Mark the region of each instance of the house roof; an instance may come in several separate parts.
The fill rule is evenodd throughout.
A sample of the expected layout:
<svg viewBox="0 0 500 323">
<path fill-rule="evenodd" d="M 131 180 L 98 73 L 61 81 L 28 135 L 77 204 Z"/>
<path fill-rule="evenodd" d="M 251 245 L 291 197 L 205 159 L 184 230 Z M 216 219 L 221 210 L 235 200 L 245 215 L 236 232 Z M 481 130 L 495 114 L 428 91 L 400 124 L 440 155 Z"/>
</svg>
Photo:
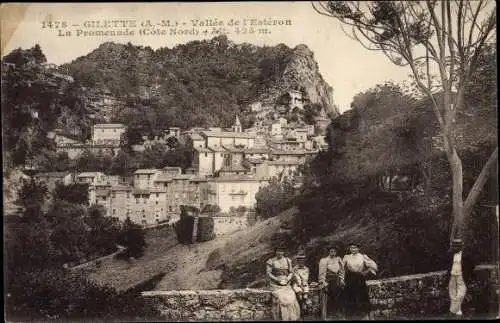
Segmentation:
<svg viewBox="0 0 500 323">
<path fill-rule="evenodd" d="M 273 161 L 268 161 L 268 164 L 271 165 L 298 165 L 302 164 L 301 162 L 297 161 L 289 161 L 275 160 Z"/>
<path fill-rule="evenodd" d="M 304 155 L 308 153 L 306 150 L 300 149 L 296 149 L 298 150 L 272 150 L 272 154 L 277 155 Z"/>
<path fill-rule="evenodd" d="M 247 161 L 253 164 L 261 164 L 265 162 L 266 161 L 265 159 L 257 158 L 247 158 Z"/>
<path fill-rule="evenodd" d="M 117 186 L 112 186 L 111 189 L 113 191 L 131 191 L 132 189 L 132 187 L 131 186 L 121 185 L 115 185 Z"/>
<path fill-rule="evenodd" d="M 150 190 L 146 189 L 142 189 L 134 188 L 132 193 L 135 195 L 142 194 L 150 194 Z"/>
<path fill-rule="evenodd" d="M 233 165 L 224 165 L 220 170 L 220 172 L 244 172 L 248 171 L 246 168 L 241 165 L 237 164 Z"/>
<path fill-rule="evenodd" d="M 36 174 L 35 177 L 50 177 L 59 178 L 64 177 L 71 174 L 70 172 L 43 172 Z"/>
<path fill-rule="evenodd" d="M 239 138 L 250 139 L 255 138 L 255 136 L 251 134 L 242 132 L 238 132 L 220 131 L 205 131 L 201 132 L 202 137 L 203 136 L 208 137 L 231 138 Z"/>
<path fill-rule="evenodd" d="M 204 140 L 204 138 L 198 133 L 190 133 L 189 136 L 190 139 L 191 137 L 191 140 Z"/>
<path fill-rule="evenodd" d="M 154 187 L 150 189 L 150 192 L 153 193 L 166 193 L 166 189 L 164 188 L 154 188 Z"/>
<path fill-rule="evenodd" d="M 203 147 L 194 147 L 195 150 L 200 153 L 212 153 L 213 151 L 207 148 Z"/>
<path fill-rule="evenodd" d="M 96 124 L 92 127 L 97 128 L 123 128 L 127 127 L 123 124 L 117 123 L 106 123 L 102 124 Z"/>
<path fill-rule="evenodd" d="M 208 149 L 214 152 L 227 152 L 227 150 L 222 147 L 208 147 Z"/>
<path fill-rule="evenodd" d="M 174 178 L 172 179 L 177 180 L 188 180 L 192 178 L 193 178 L 194 175 L 190 174 L 178 174 L 172 177 Z"/>
<path fill-rule="evenodd" d="M 159 171 L 158 169 L 139 169 L 135 171 L 134 174 L 153 174 Z"/>
<path fill-rule="evenodd" d="M 162 173 L 155 178 L 154 182 L 171 182 L 173 178 L 172 174 L 168 174 Z"/>
<path fill-rule="evenodd" d="M 77 177 L 94 177 L 102 175 L 104 175 L 104 173 L 100 172 L 85 172 L 78 174 Z"/>
<path fill-rule="evenodd" d="M 230 174 L 232 175 L 223 175 L 218 177 L 210 178 L 209 181 L 218 182 L 229 182 L 248 181 L 263 181 L 265 180 L 254 175 L 236 175 Z"/>
<path fill-rule="evenodd" d="M 105 189 L 97 189 L 95 194 L 97 195 L 95 196 L 108 196 L 109 194 L 109 190 Z"/>
</svg>

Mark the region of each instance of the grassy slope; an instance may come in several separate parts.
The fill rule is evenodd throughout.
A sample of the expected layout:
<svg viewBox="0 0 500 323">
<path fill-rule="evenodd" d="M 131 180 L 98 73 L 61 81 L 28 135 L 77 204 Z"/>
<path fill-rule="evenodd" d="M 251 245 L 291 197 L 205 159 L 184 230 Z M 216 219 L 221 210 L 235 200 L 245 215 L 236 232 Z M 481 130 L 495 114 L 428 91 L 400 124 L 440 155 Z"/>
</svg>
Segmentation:
<svg viewBox="0 0 500 323">
<path fill-rule="evenodd" d="M 126 261 L 113 259 L 105 262 L 98 268 L 92 268 L 89 277 L 101 284 L 108 284 L 119 290 L 124 290 L 161 273 L 166 274 L 154 289 L 159 290 L 238 288 L 245 287 L 248 283 L 264 278 L 265 272 L 265 262 L 273 253 L 273 235 L 290 227 L 294 220 L 297 213 L 296 209 L 292 208 L 275 217 L 259 222 L 247 230 L 219 237 L 215 240 L 190 246 L 177 244 L 173 230 L 168 228 L 148 231 L 147 238 L 148 246 L 144 256 L 131 263 Z M 308 258 L 314 259 L 310 267 L 315 272 L 314 263 L 322 255 L 316 251 L 333 241 L 343 240 L 346 236 L 356 239 L 371 235 L 383 224 L 379 221 L 368 224 L 362 223 L 352 226 L 339 226 L 343 230 L 338 230 L 330 236 L 311 239 L 306 247 L 308 251 Z"/>
<path fill-rule="evenodd" d="M 144 256 L 131 262 L 124 260 L 111 259 L 103 262 L 100 267 L 94 267 L 88 270 L 89 278 L 103 285 L 109 285 L 121 291 L 129 288 L 141 282 L 151 278 L 159 274 L 175 270 L 176 264 L 169 260 L 169 250 L 178 244 L 172 228 L 162 227 L 158 229 L 149 229 L 146 234 L 147 247 Z"/>
</svg>

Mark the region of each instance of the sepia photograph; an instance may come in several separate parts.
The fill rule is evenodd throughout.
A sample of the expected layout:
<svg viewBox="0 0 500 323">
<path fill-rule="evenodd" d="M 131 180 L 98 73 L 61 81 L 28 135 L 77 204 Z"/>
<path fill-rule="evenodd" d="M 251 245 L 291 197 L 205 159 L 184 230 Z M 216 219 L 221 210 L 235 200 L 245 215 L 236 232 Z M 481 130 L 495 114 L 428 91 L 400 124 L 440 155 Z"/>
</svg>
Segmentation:
<svg viewBox="0 0 500 323">
<path fill-rule="evenodd" d="M 4 322 L 140 322 L 421 320 L 500 320 L 500 283 L 496 0 L 426 0 L 422 1 L 353 1 L 18 3 L 0 3 L 2 157 L 3 169 L 3 271 Z"/>
</svg>

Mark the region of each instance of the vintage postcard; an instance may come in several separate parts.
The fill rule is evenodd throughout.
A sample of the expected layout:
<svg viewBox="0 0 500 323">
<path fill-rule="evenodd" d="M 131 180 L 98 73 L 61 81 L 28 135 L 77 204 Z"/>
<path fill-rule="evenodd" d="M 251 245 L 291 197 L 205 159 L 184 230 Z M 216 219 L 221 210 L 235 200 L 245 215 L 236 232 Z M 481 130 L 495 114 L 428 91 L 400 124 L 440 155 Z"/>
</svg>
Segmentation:
<svg viewBox="0 0 500 323">
<path fill-rule="evenodd" d="M 41 320 L 188 321 L 454 319 L 499 318 L 499 257 L 496 12 L 496 1 L 427 1 L 330 1 L 87 3 L 5 3 L 1 5 L 3 211 L 4 227 L 4 302 L 6 322 L 37 322 Z"/>
</svg>

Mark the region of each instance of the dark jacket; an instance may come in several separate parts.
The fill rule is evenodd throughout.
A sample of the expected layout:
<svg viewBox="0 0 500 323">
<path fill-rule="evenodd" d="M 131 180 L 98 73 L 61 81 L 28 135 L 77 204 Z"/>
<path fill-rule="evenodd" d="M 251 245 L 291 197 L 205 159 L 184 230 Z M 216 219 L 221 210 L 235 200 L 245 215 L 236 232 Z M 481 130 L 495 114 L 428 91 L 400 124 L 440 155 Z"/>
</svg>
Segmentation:
<svg viewBox="0 0 500 323">
<path fill-rule="evenodd" d="M 462 268 L 462 276 L 464 280 L 464 283 L 468 286 L 471 284 L 474 279 L 474 269 L 476 265 L 474 258 L 469 254 L 462 251 L 462 262 L 461 260 Z M 453 253 L 449 253 L 448 259 L 447 273 L 445 282 L 448 283 L 450 277 L 451 271 L 453 264 Z"/>
</svg>

